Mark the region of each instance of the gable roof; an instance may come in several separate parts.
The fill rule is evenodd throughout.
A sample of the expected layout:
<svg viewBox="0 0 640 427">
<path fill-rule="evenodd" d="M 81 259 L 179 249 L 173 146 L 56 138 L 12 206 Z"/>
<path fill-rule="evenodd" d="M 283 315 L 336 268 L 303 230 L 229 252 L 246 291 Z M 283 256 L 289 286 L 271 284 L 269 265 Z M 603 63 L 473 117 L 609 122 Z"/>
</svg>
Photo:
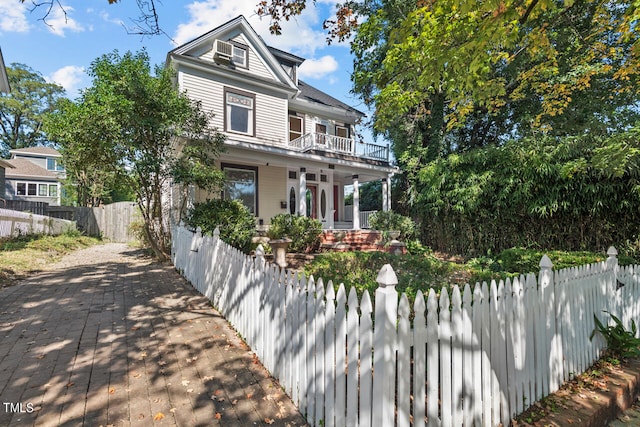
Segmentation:
<svg viewBox="0 0 640 427">
<path fill-rule="evenodd" d="M 50 147 L 38 146 L 36 147 L 30 147 L 11 150 L 10 149 L 10 153 L 15 156 L 15 154 L 38 155 L 42 156 L 55 157 L 61 157 L 60 152 Z"/>
<path fill-rule="evenodd" d="M 258 56 L 266 63 L 267 67 L 274 77 L 274 83 L 278 83 L 283 84 L 287 87 L 295 94 L 297 90 L 296 84 L 280 64 L 272 51 L 255 31 L 243 15 L 241 15 L 180 46 L 175 48 L 168 53 L 167 62 L 171 59 L 179 60 L 183 57 L 193 57 L 192 53 L 205 46 L 212 46 L 214 39 L 224 39 L 236 34 L 240 33 L 246 36 L 247 40 Z M 246 80 L 246 74 L 235 71 L 232 67 L 226 66 L 221 66 L 215 67 L 215 63 L 211 60 L 211 71 L 215 71 L 218 68 L 223 68 L 226 73 L 232 73 L 236 72 Z M 288 55 L 292 58 L 303 59 L 292 55 Z"/>
<path fill-rule="evenodd" d="M 29 160 L 20 158 L 16 158 L 5 161 L 14 167 L 11 169 L 7 169 L 5 173 L 7 178 L 23 178 L 28 177 L 46 179 L 54 181 L 57 181 L 57 175 L 37 165 Z"/>
<path fill-rule="evenodd" d="M 1 50 L 0 51 L 0 92 L 9 93 L 10 91 L 10 87 L 8 79 L 8 77 Z"/>
<path fill-rule="evenodd" d="M 299 79 L 298 86 L 300 93 L 297 98 L 321 104 L 328 106 L 341 108 L 361 116 L 365 115 L 364 113 L 323 92 L 312 86 L 300 80 Z"/>
<path fill-rule="evenodd" d="M 11 168 L 11 169 L 15 168 L 8 160 L 0 159 L 0 167 L 3 168 Z"/>
</svg>

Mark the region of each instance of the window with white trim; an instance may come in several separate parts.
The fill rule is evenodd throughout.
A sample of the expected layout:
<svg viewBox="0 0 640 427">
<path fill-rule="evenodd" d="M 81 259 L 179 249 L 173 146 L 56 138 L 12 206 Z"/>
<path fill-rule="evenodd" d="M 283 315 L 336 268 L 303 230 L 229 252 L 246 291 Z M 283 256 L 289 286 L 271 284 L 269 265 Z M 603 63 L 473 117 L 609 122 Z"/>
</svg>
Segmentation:
<svg viewBox="0 0 640 427">
<path fill-rule="evenodd" d="M 234 45 L 233 44 L 232 53 L 232 61 L 234 65 L 239 66 L 245 68 L 247 68 L 247 50 L 244 48 Z"/>
<path fill-rule="evenodd" d="M 345 138 L 349 138 L 349 128 L 345 126 L 336 125 L 335 128 L 335 135 L 339 137 Z"/>
<path fill-rule="evenodd" d="M 299 116 L 294 113 L 289 113 L 289 141 L 292 141 L 302 136 L 303 134 L 303 118 Z"/>
<path fill-rule="evenodd" d="M 63 166 L 57 159 L 53 158 L 47 158 L 47 170 L 56 171 L 63 171 L 65 170 Z"/>
<path fill-rule="evenodd" d="M 254 106 L 255 96 L 249 94 L 245 94 L 229 91 L 225 91 L 226 131 L 231 132 L 240 133 L 254 136 L 255 111 Z"/>
<path fill-rule="evenodd" d="M 15 192 L 16 196 L 24 196 L 47 197 L 57 197 L 58 193 L 58 185 L 56 184 L 39 183 L 25 182 L 16 182 L 15 187 Z"/>
</svg>

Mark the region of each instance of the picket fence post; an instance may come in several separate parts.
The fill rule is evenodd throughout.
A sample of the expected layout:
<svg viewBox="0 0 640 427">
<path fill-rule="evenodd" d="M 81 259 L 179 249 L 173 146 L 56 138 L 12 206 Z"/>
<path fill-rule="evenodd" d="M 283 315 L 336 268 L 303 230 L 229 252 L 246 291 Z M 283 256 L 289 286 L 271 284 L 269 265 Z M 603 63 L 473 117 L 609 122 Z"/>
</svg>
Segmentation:
<svg viewBox="0 0 640 427">
<path fill-rule="evenodd" d="M 394 425 L 395 376 L 396 328 L 398 301 L 398 294 L 394 287 L 398 282 L 397 277 L 390 264 L 385 264 L 378 273 L 376 280 L 378 284 L 375 295 L 375 307 L 374 350 L 373 356 L 374 362 L 373 389 L 373 406 L 372 417 L 373 425 L 388 426 Z"/>
<path fill-rule="evenodd" d="M 614 246 L 608 248 L 607 253 L 608 257 L 606 261 L 607 269 L 611 271 L 611 276 L 608 289 L 608 297 L 609 305 L 608 309 L 609 313 L 615 314 L 618 317 L 620 317 L 619 309 L 621 305 L 620 294 L 617 290 L 618 261 L 617 257 L 618 253 Z"/>
</svg>

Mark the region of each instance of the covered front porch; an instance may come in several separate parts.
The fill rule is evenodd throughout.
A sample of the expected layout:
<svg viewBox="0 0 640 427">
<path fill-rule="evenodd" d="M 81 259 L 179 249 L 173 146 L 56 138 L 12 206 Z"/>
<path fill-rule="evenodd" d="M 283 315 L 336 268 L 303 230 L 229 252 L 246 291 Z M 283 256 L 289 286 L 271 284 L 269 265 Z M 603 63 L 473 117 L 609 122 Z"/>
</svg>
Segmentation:
<svg viewBox="0 0 640 427">
<path fill-rule="evenodd" d="M 360 211 L 360 191 L 359 187 L 362 179 L 366 182 L 379 180 L 381 184 L 382 211 L 387 211 L 391 209 L 391 182 L 392 172 L 381 178 L 367 174 L 351 174 L 334 169 L 329 170 L 330 175 L 322 175 L 324 171 L 320 169 L 321 177 L 321 182 L 316 184 L 316 173 L 311 169 L 302 166 L 297 173 L 289 173 L 289 203 L 290 213 L 313 218 L 319 220 L 325 230 L 357 230 L 370 228 L 369 217 L 378 210 Z M 352 188 L 351 205 L 346 205 L 347 193 L 346 188 Z M 297 176 L 296 182 L 291 181 L 292 176 Z"/>
<path fill-rule="evenodd" d="M 197 189 L 193 192 L 192 203 L 218 197 L 241 200 L 256 217 L 256 225 L 259 232 L 267 232 L 273 216 L 285 213 L 315 218 L 320 221 L 324 230 L 359 230 L 369 228 L 369 217 L 377 210 L 391 210 L 391 178 L 399 170 L 385 161 L 348 156 L 338 153 L 301 152 L 280 146 L 268 146 L 241 142 L 230 139 L 225 143 L 227 149 L 220 157 L 218 164 L 228 178 L 221 193 L 210 194 Z M 361 210 L 360 184 L 376 182 L 376 197 L 380 199 L 374 211 L 369 204 L 366 210 Z"/>
</svg>

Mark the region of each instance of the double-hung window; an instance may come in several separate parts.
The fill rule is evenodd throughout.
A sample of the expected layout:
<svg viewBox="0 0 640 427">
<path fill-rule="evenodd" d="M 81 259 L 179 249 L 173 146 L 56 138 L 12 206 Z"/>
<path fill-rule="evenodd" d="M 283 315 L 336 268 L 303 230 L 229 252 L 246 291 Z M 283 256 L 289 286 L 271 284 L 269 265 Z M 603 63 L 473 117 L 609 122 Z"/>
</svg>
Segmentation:
<svg viewBox="0 0 640 427">
<path fill-rule="evenodd" d="M 239 200 L 249 209 L 252 214 L 257 215 L 258 199 L 258 170 L 256 167 L 226 164 L 222 164 L 222 168 L 225 176 L 225 182 L 223 194 L 225 200 Z"/>
<path fill-rule="evenodd" d="M 240 67 L 247 68 L 247 50 L 238 46 L 234 45 L 233 44 L 232 53 L 232 60 L 233 64 Z"/>
<path fill-rule="evenodd" d="M 255 96 L 250 94 L 229 91 L 225 91 L 225 127 L 226 131 L 244 134 L 254 136 L 255 111 L 254 105 L 255 103 Z"/>
</svg>

